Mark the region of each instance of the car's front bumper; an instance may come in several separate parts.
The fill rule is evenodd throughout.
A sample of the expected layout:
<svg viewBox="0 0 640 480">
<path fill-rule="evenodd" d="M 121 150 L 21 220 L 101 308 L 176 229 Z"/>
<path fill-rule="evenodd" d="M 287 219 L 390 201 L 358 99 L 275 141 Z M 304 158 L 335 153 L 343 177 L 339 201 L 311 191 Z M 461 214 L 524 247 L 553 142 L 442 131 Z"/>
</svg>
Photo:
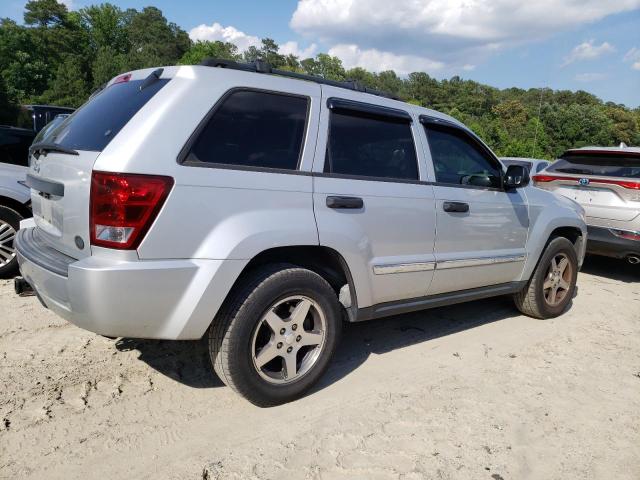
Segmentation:
<svg viewBox="0 0 640 480">
<path fill-rule="evenodd" d="M 587 253 L 592 254 L 618 258 L 626 258 L 630 256 L 640 256 L 640 241 L 631 240 L 619 237 L 612 233 L 610 229 L 602 227 L 588 226 L 588 232 Z"/>
<path fill-rule="evenodd" d="M 203 335 L 246 262 L 225 260 L 144 260 L 126 261 L 96 256 L 75 260 L 37 244 L 33 229 L 20 230 L 16 238 L 16 250 L 21 273 L 45 306 L 72 323 L 84 329 L 107 336 L 120 337 L 171 339 L 198 339 Z"/>
</svg>

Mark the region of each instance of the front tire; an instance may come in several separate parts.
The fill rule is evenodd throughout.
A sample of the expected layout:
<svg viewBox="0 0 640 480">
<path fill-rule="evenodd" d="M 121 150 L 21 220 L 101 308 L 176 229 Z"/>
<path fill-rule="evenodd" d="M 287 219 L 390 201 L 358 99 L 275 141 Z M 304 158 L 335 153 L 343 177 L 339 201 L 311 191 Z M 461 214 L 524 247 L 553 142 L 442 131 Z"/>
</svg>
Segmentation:
<svg viewBox="0 0 640 480">
<path fill-rule="evenodd" d="M 341 313 L 336 293 L 321 276 L 309 270 L 281 264 L 262 267 L 245 275 L 244 280 L 230 295 L 209 329 L 208 336 L 209 353 L 215 371 L 224 383 L 255 405 L 265 407 L 285 403 L 299 398 L 313 386 L 326 370 L 338 344 L 341 327 Z"/>
<path fill-rule="evenodd" d="M 546 319 L 556 317 L 563 313 L 574 295 L 578 270 L 578 261 L 574 246 L 569 240 L 563 237 L 556 237 L 548 244 L 531 278 L 524 289 L 513 296 L 517 308 L 524 314 L 539 319 Z"/>
<path fill-rule="evenodd" d="M 18 272 L 18 264 L 14 247 L 14 241 L 19 227 L 20 221 L 24 218 L 17 211 L 0 204 L 0 278 L 6 278 L 12 276 Z"/>
</svg>

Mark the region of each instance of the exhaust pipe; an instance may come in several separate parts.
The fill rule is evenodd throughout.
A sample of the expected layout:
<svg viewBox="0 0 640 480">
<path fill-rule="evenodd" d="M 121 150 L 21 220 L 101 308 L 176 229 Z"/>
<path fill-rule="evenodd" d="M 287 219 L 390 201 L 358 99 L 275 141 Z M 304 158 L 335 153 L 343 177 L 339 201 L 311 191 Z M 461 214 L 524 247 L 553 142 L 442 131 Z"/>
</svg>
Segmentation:
<svg viewBox="0 0 640 480">
<path fill-rule="evenodd" d="M 640 264 L 640 257 L 633 255 L 629 255 L 627 258 L 627 260 L 630 264 L 635 265 Z"/>
<path fill-rule="evenodd" d="M 22 297 L 34 295 L 35 293 L 33 289 L 29 283 L 22 277 L 16 277 L 14 280 L 14 289 L 16 294 Z"/>
</svg>

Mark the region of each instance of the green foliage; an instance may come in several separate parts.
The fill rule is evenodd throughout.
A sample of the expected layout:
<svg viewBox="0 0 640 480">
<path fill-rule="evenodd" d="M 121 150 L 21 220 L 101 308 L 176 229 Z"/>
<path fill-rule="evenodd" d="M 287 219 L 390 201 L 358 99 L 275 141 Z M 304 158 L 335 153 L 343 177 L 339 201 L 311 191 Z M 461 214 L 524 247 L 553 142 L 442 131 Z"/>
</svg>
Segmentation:
<svg viewBox="0 0 640 480">
<path fill-rule="evenodd" d="M 223 59 L 235 61 L 240 61 L 242 57 L 239 53 L 237 47 L 231 43 L 219 41 L 198 41 L 190 47 L 188 51 L 183 55 L 179 62 L 180 64 L 187 65 L 196 65 L 202 62 L 206 58 L 210 58 Z"/>
<path fill-rule="evenodd" d="M 548 89 L 498 89 L 456 76 L 440 81 L 423 72 L 415 72 L 403 78 L 392 71 L 373 73 L 360 68 L 345 69 L 340 59 L 324 53 L 305 59 L 283 54 L 274 39 L 264 38 L 259 45 L 240 53 L 235 45 L 219 41 L 191 41 L 186 32 L 166 19 L 158 8 L 147 7 L 140 11 L 133 9 L 123 10 L 109 3 L 88 6 L 77 11 L 68 11 L 65 5 L 55 0 L 32 0 L 25 3 L 24 26 L 8 19 L 0 19 L 0 123 L 18 123 L 24 121 L 19 105 L 39 102 L 71 106 L 80 106 L 92 91 L 120 73 L 139 68 L 177 64 L 194 65 L 209 57 L 241 61 L 263 60 L 280 69 L 320 76 L 332 80 L 354 80 L 367 87 L 389 92 L 411 103 L 447 113 L 468 125 L 499 155 L 554 158 L 567 148 L 588 145 L 640 144 L 640 107 L 632 109 L 609 102 L 605 103 L 587 91 L 555 91 Z"/>
</svg>

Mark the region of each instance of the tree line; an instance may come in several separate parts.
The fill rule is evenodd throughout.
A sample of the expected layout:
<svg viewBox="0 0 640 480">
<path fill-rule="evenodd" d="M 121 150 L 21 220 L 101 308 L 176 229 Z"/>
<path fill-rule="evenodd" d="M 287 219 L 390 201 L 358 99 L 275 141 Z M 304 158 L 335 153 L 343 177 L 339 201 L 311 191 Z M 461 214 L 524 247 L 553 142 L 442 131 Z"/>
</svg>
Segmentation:
<svg viewBox="0 0 640 480">
<path fill-rule="evenodd" d="M 70 12 L 65 5 L 54 0 L 31 0 L 26 3 L 23 25 L 7 18 L 0 20 L 0 124 L 29 125 L 29 120 L 21 104 L 50 104 L 74 107 L 82 105 L 91 93 L 119 73 L 146 67 L 179 64 L 199 64 L 206 56 L 239 61 L 265 60 L 277 68 L 315 75 L 334 80 L 356 80 L 369 87 L 390 92 L 409 102 L 449 114 L 465 123 L 490 145 L 498 155 L 554 158 L 567 148 L 593 145 L 640 144 L 640 107 L 634 109 L 611 102 L 605 102 L 588 92 L 531 88 L 527 90 L 516 88 L 500 89 L 455 76 L 449 79 L 437 80 L 425 72 L 414 72 L 403 78 L 392 71 L 373 73 L 361 68 L 345 69 L 340 59 L 324 53 L 305 59 L 282 54 L 276 42 L 266 37 L 259 47 L 252 46 L 241 52 L 234 44 L 218 41 L 192 41 L 184 30 L 166 19 L 157 7 L 123 10 L 107 2 Z"/>
</svg>

